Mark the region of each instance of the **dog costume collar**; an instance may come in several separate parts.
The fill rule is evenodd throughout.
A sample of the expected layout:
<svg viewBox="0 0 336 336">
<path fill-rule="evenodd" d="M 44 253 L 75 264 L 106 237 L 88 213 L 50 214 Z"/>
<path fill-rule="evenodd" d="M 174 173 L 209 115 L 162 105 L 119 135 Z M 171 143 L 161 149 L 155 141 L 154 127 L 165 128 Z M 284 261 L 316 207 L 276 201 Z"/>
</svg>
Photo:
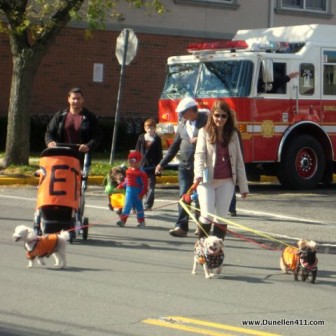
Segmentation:
<svg viewBox="0 0 336 336">
<path fill-rule="evenodd" d="M 214 255 L 207 255 L 206 253 L 205 260 L 205 261 L 209 269 L 217 268 L 222 264 L 224 259 L 224 255 L 223 251 L 220 251 L 218 254 Z"/>
<path fill-rule="evenodd" d="M 37 237 L 32 240 L 30 241 L 27 241 L 25 245 L 25 250 L 26 248 L 27 252 L 29 252 L 33 251 L 36 247 L 36 246 L 38 243 L 41 237 Z M 29 247 L 28 246 L 30 247 L 31 244 L 33 244 L 32 248 L 27 248 Z"/>
<path fill-rule="evenodd" d="M 308 271 L 312 271 L 316 269 L 317 268 L 318 260 L 319 259 L 315 258 L 315 262 L 311 265 L 309 265 L 308 261 L 302 260 L 301 258 L 300 263 L 302 268 Z"/>
</svg>

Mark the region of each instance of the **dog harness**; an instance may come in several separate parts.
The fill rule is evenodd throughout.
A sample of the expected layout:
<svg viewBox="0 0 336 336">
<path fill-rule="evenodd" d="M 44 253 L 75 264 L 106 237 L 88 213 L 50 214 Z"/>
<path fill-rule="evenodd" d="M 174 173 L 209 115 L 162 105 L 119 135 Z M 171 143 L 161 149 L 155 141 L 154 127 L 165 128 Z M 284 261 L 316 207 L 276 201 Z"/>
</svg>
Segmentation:
<svg viewBox="0 0 336 336">
<path fill-rule="evenodd" d="M 49 257 L 55 250 L 57 243 L 58 239 L 58 235 L 56 234 L 49 234 L 51 235 L 46 235 L 41 237 L 37 237 L 35 244 L 32 250 L 30 252 L 28 249 L 26 254 L 28 259 L 32 260 L 36 258 L 37 257 Z"/>
<path fill-rule="evenodd" d="M 206 263 L 210 270 L 211 269 L 218 268 L 223 263 L 224 259 L 224 253 L 221 249 L 218 253 L 214 254 L 208 254 L 204 245 L 204 239 L 202 238 L 198 241 L 196 241 L 194 248 L 194 252 L 197 258 L 198 258 L 198 263 L 202 265 Z"/>
</svg>

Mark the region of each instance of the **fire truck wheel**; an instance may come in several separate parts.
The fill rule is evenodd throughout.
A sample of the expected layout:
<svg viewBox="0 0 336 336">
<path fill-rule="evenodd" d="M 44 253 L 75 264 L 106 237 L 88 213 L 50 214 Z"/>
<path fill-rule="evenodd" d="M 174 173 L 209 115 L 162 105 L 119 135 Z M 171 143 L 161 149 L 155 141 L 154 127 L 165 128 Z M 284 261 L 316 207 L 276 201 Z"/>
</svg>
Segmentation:
<svg viewBox="0 0 336 336">
<path fill-rule="evenodd" d="M 277 177 L 282 185 L 288 188 L 297 190 L 301 189 L 306 190 L 315 188 L 320 183 L 324 173 L 325 167 L 325 156 L 322 148 L 319 142 L 313 137 L 306 135 L 301 135 L 288 142 L 282 154 L 282 159 L 279 164 Z"/>
</svg>

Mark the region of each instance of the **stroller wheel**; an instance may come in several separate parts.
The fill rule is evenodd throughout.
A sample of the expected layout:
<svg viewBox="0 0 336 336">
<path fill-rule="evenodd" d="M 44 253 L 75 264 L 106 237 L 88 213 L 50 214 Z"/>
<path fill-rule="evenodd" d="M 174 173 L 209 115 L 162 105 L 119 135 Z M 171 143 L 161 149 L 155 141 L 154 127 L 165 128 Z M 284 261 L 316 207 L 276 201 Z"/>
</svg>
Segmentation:
<svg viewBox="0 0 336 336">
<path fill-rule="evenodd" d="M 39 214 L 36 210 L 34 217 L 34 219 L 33 228 L 35 232 L 38 236 L 42 236 L 41 222 L 41 218 L 40 213 Z"/>
<path fill-rule="evenodd" d="M 88 236 L 88 229 L 89 221 L 87 217 L 85 217 L 83 221 L 82 234 L 82 236 L 83 240 L 87 240 Z"/>
</svg>

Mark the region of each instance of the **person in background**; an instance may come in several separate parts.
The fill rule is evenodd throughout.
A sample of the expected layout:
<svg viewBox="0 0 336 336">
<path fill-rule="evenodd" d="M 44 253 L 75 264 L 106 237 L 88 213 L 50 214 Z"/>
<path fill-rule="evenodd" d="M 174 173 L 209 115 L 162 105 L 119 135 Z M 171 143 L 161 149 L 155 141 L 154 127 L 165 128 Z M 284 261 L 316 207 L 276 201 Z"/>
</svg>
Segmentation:
<svg viewBox="0 0 336 336">
<path fill-rule="evenodd" d="M 236 188 L 235 188 L 231 202 L 229 208 L 229 212 L 232 217 L 236 217 L 237 215 L 236 205 L 237 201 L 236 194 Z M 239 138 L 240 147 L 242 152 L 243 157 L 244 157 L 243 144 L 241 134 L 239 129 L 236 115 L 235 110 L 234 112 L 231 108 L 233 119 L 234 117 L 235 129 Z"/>
<path fill-rule="evenodd" d="M 291 81 L 294 78 L 298 77 L 301 74 L 298 72 L 292 72 L 287 75 L 283 73 L 276 69 L 274 69 L 274 79 L 273 83 L 270 83 L 267 85 L 263 82 L 261 72 L 260 74 L 258 84 L 258 93 L 268 93 L 285 94 L 286 92 L 286 87 L 287 83 Z"/>
<path fill-rule="evenodd" d="M 153 207 L 155 196 L 155 190 L 156 180 L 155 169 L 158 164 L 162 158 L 162 145 L 161 138 L 156 133 L 156 121 L 153 119 L 147 119 L 144 123 L 144 127 L 145 133 L 140 135 L 139 136 L 135 147 L 136 151 L 140 152 L 142 156 L 140 167 L 147 174 L 148 180 L 148 192 L 146 197 L 144 197 L 144 211 L 149 210 Z"/>
<path fill-rule="evenodd" d="M 236 217 L 237 216 L 236 203 L 237 202 L 236 197 L 236 191 L 234 190 L 233 196 L 231 200 L 229 208 L 229 212 L 232 217 Z"/>
<path fill-rule="evenodd" d="M 292 72 L 288 74 L 288 75 L 275 72 L 274 74 L 274 78 L 273 87 L 271 91 L 273 93 L 286 93 L 286 84 L 291 81 L 290 80 L 299 76 L 299 72 Z"/>
<path fill-rule="evenodd" d="M 172 144 L 169 148 L 167 153 L 156 167 L 155 173 L 159 175 L 162 171 L 175 156 L 179 151 L 180 153 L 178 171 L 179 189 L 180 197 L 187 193 L 193 183 L 194 175 L 194 155 L 196 146 L 198 131 L 206 124 L 208 115 L 198 111 L 198 104 L 192 97 L 184 97 L 179 103 L 176 109 L 176 111 L 181 119 L 179 124 Z M 177 237 L 186 237 L 189 229 L 189 215 L 179 203 L 178 208 L 178 217 L 174 228 L 169 231 L 170 235 Z M 199 208 L 198 200 L 196 200 L 196 208 Z"/>
<path fill-rule="evenodd" d="M 238 183 L 242 198 L 246 198 L 248 193 L 248 186 L 243 158 L 232 110 L 226 102 L 218 100 L 212 106 L 208 121 L 205 127 L 199 131 L 198 136 L 195 154 L 194 167 L 194 182 L 199 184 L 197 189 L 200 205 L 201 215 L 199 219 L 200 228 L 199 233 L 200 238 L 210 233 L 212 224 L 214 223 L 213 234 L 219 238 L 224 239 L 227 226 L 221 218 L 226 218 L 236 183 Z"/>
<path fill-rule="evenodd" d="M 62 143 L 77 144 L 79 147 L 79 151 L 81 154 L 83 164 L 84 153 L 88 153 L 97 148 L 101 140 L 101 132 L 96 115 L 88 109 L 84 107 L 84 98 L 83 91 L 79 88 L 72 88 L 68 93 L 68 101 L 69 107 L 58 111 L 49 122 L 45 135 L 45 143 L 48 148 L 56 147 L 58 143 Z M 89 155 L 89 165 L 91 159 Z"/>
<path fill-rule="evenodd" d="M 136 212 L 138 225 L 136 227 L 141 228 L 145 227 L 144 209 L 143 208 L 142 198 L 147 194 L 148 186 L 148 181 L 146 173 L 139 168 L 142 157 L 141 153 L 137 151 L 131 151 L 128 157 L 128 162 L 129 166 L 126 172 L 126 176 L 125 181 L 118 186 L 119 189 L 124 188 L 126 189 L 125 199 L 125 203 L 117 225 L 121 227 L 125 226 L 127 220 L 129 216 L 132 209 L 135 208 Z"/>
</svg>

